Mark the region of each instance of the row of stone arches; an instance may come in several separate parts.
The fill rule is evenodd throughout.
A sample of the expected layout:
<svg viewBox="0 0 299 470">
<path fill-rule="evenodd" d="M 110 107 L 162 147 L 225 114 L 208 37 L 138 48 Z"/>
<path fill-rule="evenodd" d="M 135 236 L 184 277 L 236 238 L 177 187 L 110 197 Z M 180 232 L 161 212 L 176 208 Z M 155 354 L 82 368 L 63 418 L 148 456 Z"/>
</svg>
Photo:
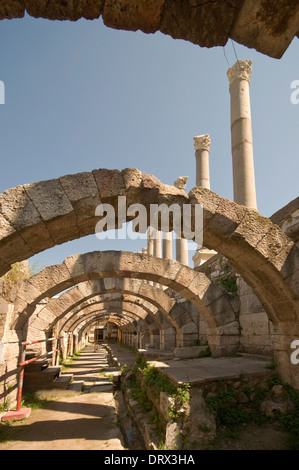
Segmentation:
<svg viewBox="0 0 299 470">
<path fill-rule="evenodd" d="M 14 326 L 17 330 L 23 327 L 33 313 L 38 302 L 45 298 L 80 282 L 81 283 L 103 278 L 108 279 L 117 277 L 131 279 L 131 293 L 142 288 L 143 294 L 142 309 L 146 308 L 145 302 L 150 299 L 155 304 L 148 312 L 158 311 L 167 323 L 176 328 L 179 338 L 181 329 L 176 321 L 171 318 L 170 311 L 174 305 L 174 301 L 167 296 L 162 289 L 154 289 L 149 285 L 147 289 L 144 284 L 134 287 L 132 278 L 137 280 L 144 279 L 145 281 L 156 282 L 174 290 L 195 306 L 211 331 L 210 336 L 211 347 L 216 354 L 222 353 L 220 340 L 225 330 L 226 324 L 231 330 L 231 325 L 235 320 L 235 314 L 230 300 L 224 293 L 222 289 L 214 284 L 202 273 L 196 271 L 173 260 L 165 260 L 138 253 L 107 251 L 109 252 L 93 252 L 67 258 L 62 264 L 47 268 L 32 278 L 21 282 L 15 304 L 15 313 L 16 317 Z M 51 312 L 55 311 L 57 315 L 61 314 L 60 304 L 68 309 L 65 299 L 71 297 L 71 302 L 75 301 L 71 294 L 78 295 L 78 289 L 72 293 L 72 289 L 58 299 L 54 299 L 49 302 L 49 308 L 48 317 L 51 318 Z M 40 314 L 47 315 L 48 305 L 46 305 Z M 111 288 L 109 293 L 114 293 L 117 288 Z M 95 290 L 99 288 L 98 284 L 94 284 Z M 85 300 L 81 292 L 78 296 Z M 227 353 L 228 346 L 226 344 L 225 348 Z M 81 305 L 79 311 L 83 310 Z M 144 299 L 147 293 L 147 300 Z M 53 271 L 55 275 L 51 275 Z"/>
<path fill-rule="evenodd" d="M 298 246 L 284 234 L 281 229 L 256 211 L 224 199 L 207 189 L 199 187 L 195 188 L 187 195 L 184 191 L 162 183 L 151 175 L 145 175 L 135 169 L 102 170 L 66 176 L 59 179 L 21 186 L 5 191 L 0 197 L 1 212 L 0 253 L 0 268 L 3 275 L 14 262 L 23 260 L 50 247 L 93 233 L 98 219 L 95 215 L 96 207 L 101 203 L 110 203 L 117 213 L 118 196 L 126 196 L 127 206 L 133 203 L 143 204 L 147 209 L 153 204 L 167 204 L 190 205 L 192 210 L 200 203 L 203 207 L 203 245 L 225 255 L 232 268 L 253 288 L 273 325 L 273 345 L 279 367 L 285 378 L 295 385 L 298 381 L 298 375 L 289 360 L 291 340 L 298 336 Z M 89 293 L 85 298 L 82 290 L 93 282 L 98 295 L 104 295 L 103 286 L 113 279 L 123 280 L 123 284 L 117 292 L 117 286 L 104 291 L 111 296 L 117 293 L 131 297 L 119 299 L 120 305 L 126 300 L 132 305 L 132 296 L 137 293 L 132 286 L 134 280 L 143 280 L 143 296 L 137 291 L 145 309 L 145 301 L 150 303 L 146 318 L 150 318 L 163 330 L 162 324 L 175 328 L 180 339 L 181 328 L 176 319 L 168 314 L 173 300 L 165 300 L 165 292 L 151 288 L 147 298 L 144 282 L 157 283 L 176 292 L 181 296 L 192 303 L 206 323 L 209 342 L 213 353 L 222 354 L 228 351 L 228 336 L 236 337 L 236 315 L 230 299 L 203 274 L 172 260 L 161 259 L 139 253 L 101 251 L 70 256 L 59 265 L 48 267 L 30 279 L 20 283 L 14 303 L 14 310 L 10 327 L 23 335 L 32 316 L 49 318 L 48 328 L 54 327 L 51 323 L 80 306 L 82 300 L 88 303 Z M 47 298 L 52 297 L 69 288 L 60 298 L 48 301 L 41 309 L 39 304 Z M 130 280 L 132 284 L 127 292 L 124 284 Z M 70 302 L 63 311 L 63 303 L 68 297 Z M 153 308 L 160 309 L 156 317 Z M 140 319 L 140 305 L 136 305 Z M 120 317 L 113 315 L 118 322 Z"/>
<path fill-rule="evenodd" d="M 0 197 L 1 217 L 0 273 L 4 274 L 10 267 L 12 263 L 23 260 L 54 246 L 95 232 L 95 227 L 98 219 L 95 215 L 96 207 L 102 203 L 109 203 L 117 211 L 118 196 L 126 196 L 127 206 L 133 203 L 143 204 L 148 211 L 150 204 L 182 205 L 189 204 L 191 208 L 200 203 L 203 207 L 204 246 L 215 250 L 225 256 L 231 265 L 245 280 L 254 289 L 273 321 L 295 321 L 298 314 L 298 288 L 296 277 L 298 248 L 279 228 L 257 212 L 223 198 L 204 188 L 195 188 L 187 195 L 184 191 L 162 183 L 151 175 L 144 175 L 136 169 L 120 170 L 96 170 L 92 172 L 66 176 L 58 179 L 29 184 L 5 191 Z M 132 220 L 132 216 L 126 218 L 125 222 Z M 277 302 L 273 304 L 273 297 Z M 276 308 L 277 303 L 281 304 Z"/>
</svg>

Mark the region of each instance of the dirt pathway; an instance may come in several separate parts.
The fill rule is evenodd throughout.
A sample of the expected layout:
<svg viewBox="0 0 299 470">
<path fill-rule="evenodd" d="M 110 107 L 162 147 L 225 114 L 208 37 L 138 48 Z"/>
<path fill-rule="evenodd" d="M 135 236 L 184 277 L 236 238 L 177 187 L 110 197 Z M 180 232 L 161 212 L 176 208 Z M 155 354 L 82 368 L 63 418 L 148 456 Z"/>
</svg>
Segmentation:
<svg viewBox="0 0 299 470">
<path fill-rule="evenodd" d="M 103 373 L 109 374 L 109 369 L 106 357 L 106 352 L 101 347 L 95 353 L 90 345 L 81 354 L 72 364 L 66 373 L 73 374 L 74 380 L 69 390 L 54 390 L 48 391 L 48 401 L 43 409 L 32 410 L 30 417 L 22 422 L 16 422 L 11 425 L 15 428 L 13 440 L 0 445 L 0 450 L 124 450 L 123 440 L 118 426 L 111 382 Z M 84 381 L 83 394 L 79 392 Z"/>
</svg>

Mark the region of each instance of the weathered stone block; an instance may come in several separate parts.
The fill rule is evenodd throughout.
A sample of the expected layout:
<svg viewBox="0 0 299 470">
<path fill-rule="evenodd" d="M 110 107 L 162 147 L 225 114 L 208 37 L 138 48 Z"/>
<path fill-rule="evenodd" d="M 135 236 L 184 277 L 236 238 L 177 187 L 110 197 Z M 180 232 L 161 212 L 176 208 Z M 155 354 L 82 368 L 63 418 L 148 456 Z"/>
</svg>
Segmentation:
<svg viewBox="0 0 299 470">
<path fill-rule="evenodd" d="M 14 228 L 2 214 L 0 214 L 0 257 L 2 266 L 4 270 L 3 275 L 8 269 L 6 267 L 10 266 L 13 263 L 24 259 L 29 258 L 35 254 L 30 247 L 26 244 L 22 238 Z"/>
<path fill-rule="evenodd" d="M 21 236 L 26 243 L 32 250 L 32 252 L 36 253 L 47 247 L 55 246 L 53 240 L 44 222 L 31 200 L 22 186 L 18 186 L 18 187 L 7 190 L 0 197 L 0 201 L 1 211 L 4 216 Z"/>
<path fill-rule="evenodd" d="M 79 2 L 75 2 L 72 0 L 66 0 L 62 2 L 58 0 L 45 1 L 35 0 L 25 0 L 26 10 L 32 16 L 37 17 L 41 17 L 54 20 L 70 20 L 75 21 L 82 17 L 89 19 L 93 19 L 97 18 L 101 15 L 103 8 L 104 0 L 80 0 Z"/>
<path fill-rule="evenodd" d="M 158 30 L 164 2 L 164 0 L 106 0 L 103 14 L 103 18 L 105 25 L 113 28 L 129 30 L 135 31 L 139 29 L 147 33 L 153 33 Z"/>
<path fill-rule="evenodd" d="M 1 3 L 0 8 L 0 19 L 5 19 L 20 18 L 24 17 L 25 9 L 24 0 L 11 0 L 8 2 Z"/>
<path fill-rule="evenodd" d="M 207 346 L 190 346 L 188 347 L 184 346 L 186 347 L 176 348 L 174 349 L 174 353 L 175 357 L 183 359 L 184 358 L 198 358 L 200 353 L 201 352 L 205 350 L 206 350 Z"/>
<path fill-rule="evenodd" d="M 59 244 L 79 237 L 78 231 L 72 205 L 69 201 L 59 181 L 60 180 L 49 180 L 37 183 L 27 184 L 23 186 L 45 223 L 54 241 Z"/>
<path fill-rule="evenodd" d="M 61 184 L 68 198 L 74 209 L 76 220 L 76 222 L 80 236 L 83 236 L 95 233 L 95 229 L 98 219 L 95 215 L 96 207 L 101 204 L 101 201 L 97 184 L 92 173 L 83 172 L 78 174 L 65 176 L 60 179 Z"/>
</svg>

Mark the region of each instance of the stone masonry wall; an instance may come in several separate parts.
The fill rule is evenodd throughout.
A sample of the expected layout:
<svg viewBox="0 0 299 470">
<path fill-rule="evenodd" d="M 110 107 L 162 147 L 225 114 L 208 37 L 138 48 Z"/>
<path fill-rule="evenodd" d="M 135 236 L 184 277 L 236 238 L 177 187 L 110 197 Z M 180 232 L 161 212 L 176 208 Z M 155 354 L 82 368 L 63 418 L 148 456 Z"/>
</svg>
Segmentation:
<svg viewBox="0 0 299 470">
<path fill-rule="evenodd" d="M 250 286 L 248 286 L 244 280 L 230 268 L 225 257 L 221 255 L 217 254 L 201 266 L 195 269 L 203 272 L 212 280 L 225 290 L 239 302 L 239 321 L 240 343 L 240 352 L 263 355 L 272 355 L 273 351 L 271 332 L 271 323 L 260 302 Z"/>
</svg>

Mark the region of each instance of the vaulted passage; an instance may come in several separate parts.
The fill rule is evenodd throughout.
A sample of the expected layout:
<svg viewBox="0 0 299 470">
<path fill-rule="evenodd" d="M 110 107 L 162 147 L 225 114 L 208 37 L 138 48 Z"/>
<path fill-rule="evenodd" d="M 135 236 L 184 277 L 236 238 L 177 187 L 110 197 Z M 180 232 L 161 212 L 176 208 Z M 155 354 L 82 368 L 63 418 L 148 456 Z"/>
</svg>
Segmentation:
<svg viewBox="0 0 299 470">
<path fill-rule="evenodd" d="M 131 204 L 139 203 L 149 211 L 151 204 L 182 207 L 191 206 L 191 223 L 194 227 L 195 208 L 201 204 L 203 208 L 203 245 L 225 256 L 231 267 L 250 287 L 261 303 L 272 325 L 272 345 L 280 370 L 288 380 L 295 384 L 297 379 L 296 369 L 289 361 L 289 346 L 298 336 L 298 290 L 297 275 L 298 247 L 280 228 L 254 210 L 220 197 L 204 187 L 196 187 L 186 194 L 183 189 L 163 184 L 153 176 L 143 174 L 136 169 L 114 170 L 102 170 L 65 176 L 59 179 L 26 185 L 5 191 L 0 197 L 2 223 L 0 252 L 3 273 L 13 263 L 53 246 L 94 232 L 100 217 L 95 214 L 99 204 L 109 204 L 115 212 L 117 221 L 120 196 L 126 199 L 126 222 L 134 218 L 128 210 Z M 154 344 L 161 349 L 179 347 L 200 334 L 200 320 L 205 324 L 205 337 L 214 355 L 237 352 L 240 342 L 237 303 L 202 272 L 190 268 L 174 260 L 158 258 L 147 254 L 110 251 L 71 255 L 61 265 L 49 266 L 33 277 L 20 283 L 13 302 L 13 313 L 7 320 L 7 327 L 22 339 L 27 337 L 30 328 L 44 337 L 45 332 L 80 332 L 81 339 L 85 319 L 91 325 L 101 318 L 107 320 L 111 314 L 123 332 L 123 339 L 130 343 L 137 341 L 138 345 Z M 191 303 L 196 311 L 188 313 L 167 293 L 167 289 Z M 145 332 L 142 341 L 137 332 L 141 326 Z M 58 299 L 48 299 L 66 290 Z"/>
</svg>

